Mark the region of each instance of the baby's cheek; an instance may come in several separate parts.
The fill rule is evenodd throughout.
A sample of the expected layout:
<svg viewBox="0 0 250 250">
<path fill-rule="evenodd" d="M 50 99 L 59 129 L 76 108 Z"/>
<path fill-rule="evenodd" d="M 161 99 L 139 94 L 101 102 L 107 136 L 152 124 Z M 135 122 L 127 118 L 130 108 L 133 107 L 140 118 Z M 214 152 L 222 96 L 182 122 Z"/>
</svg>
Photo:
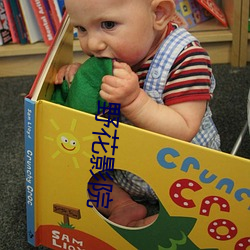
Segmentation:
<svg viewBox="0 0 250 250">
<path fill-rule="evenodd" d="M 119 49 L 117 49 L 117 57 L 119 60 L 119 61 L 127 63 L 130 67 L 131 67 L 137 64 L 142 60 L 144 59 L 146 55 L 145 56 L 145 51 L 143 48 L 139 47 L 140 48 L 134 46 L 130 46 L 126 44 L 122 45 L 124 46 L 119 46 Z"/>
</svg>

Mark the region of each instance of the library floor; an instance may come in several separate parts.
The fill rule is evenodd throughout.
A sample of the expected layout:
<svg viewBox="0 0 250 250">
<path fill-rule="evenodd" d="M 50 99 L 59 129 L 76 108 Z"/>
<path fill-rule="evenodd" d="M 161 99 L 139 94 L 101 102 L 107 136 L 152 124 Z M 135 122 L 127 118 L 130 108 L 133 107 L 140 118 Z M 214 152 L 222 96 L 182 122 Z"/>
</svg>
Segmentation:
<svg viewBox="0 0 250 250">
<path fill-rule="evenodd" d="M 0 219 L 1 223 L 0 230 L 0 250 L 5 250 L 9 249 L 18 250 L 22 250 L 37 249 L 26 243 L 26 226 L 25 203 L 25 188 L 24 165 L 24 146 L 23 123 L 23 105 L 24 97 L 28 92 L 35 77 L 30 77 L 0 78 L 0 155 L 1 159 L 0 166 L 0 186 L 1 193 L 0 200 Z M 222 145 L 221 148 L 223 152 L 230 153 L 237 138 L 247 119 L 247 97 L 250 85 L 250 63 L 246 68 L 240 69 L 233 69 L 228 65 L 214 65 L 213 68 L 215 77 L 217 80 L 217 86 L 211 106 L 213 111 L 214 120 L 221 136 Z M 250 138 L 249 133 L 247 133 L 239 150 L 236 155 L 250 159 Z"/>
</svg>

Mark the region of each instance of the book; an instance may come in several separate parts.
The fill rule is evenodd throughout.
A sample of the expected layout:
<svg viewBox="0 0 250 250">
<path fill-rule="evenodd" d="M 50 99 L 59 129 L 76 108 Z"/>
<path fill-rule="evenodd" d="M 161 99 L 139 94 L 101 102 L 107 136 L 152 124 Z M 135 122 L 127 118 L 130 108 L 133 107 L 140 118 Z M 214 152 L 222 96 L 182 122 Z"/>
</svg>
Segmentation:
<svg viewBox="0 0 250 250">
<path fill-rule="evenodd" d="M 25 164 L 26 182 L 27 232 L 28 242 L 34 246 L 42 245 L 51 249 L 82 249 L 89 250 L 102 249 L 106 250 L 123 249 L 148 249 L 152 250 L 177 249 L 218 249 L 222 250 L 235 249 L 246 249 L 250 246 L 249 215 L 250 177 L 249 172 L 250 160 L 234 156 L 124 124 L 120 123 L 118 128 L 112 125 L 105 127 L 106 119 L 99 120 L 93 115 L 50 102 L 51 94 L 53 90 L 53 82 L 56 72 L 53 68 L 64 64 L 67 59 L 69 64 L 72 57 L 68 58 L 68 53 L 72 55 L 73 30 L 66 15 L 42 65 L 29 94 L 25 99 Z M 145 180 L 154 190 L 159 200 L 159 215 L 156 221 L 145 227 L 134 228 L 121 226 L 112 222 L 99 213 L 92 205 L 95 201 L 89 199 L 87 188 L 89 180 L 92 176 L 91 170 L 95 175 L 99 170 L 93 166 L 93 145 L 98 147 L 98 136 L 94 133 L 104 129 L 110 135 L 116 134 L 116 154 L 112 154 L 112 136 L 104 138 L 108 144 L 105 156 L 110 159 L 114 157 L 114 167 L 133 173 Z"/>
<path fill-rule="evenodd" d="M 6 13 L 9 26 L 11 34 L 12 42 L 14 43 L 18 43 L 20 42 L 16 26 L 13 15 L 10 4 L 9 0 L 3 0 L 3 2 L 5 9 Z"/>
<path fill-rule="evenodd" d="M 65 9 L 65 5 L 64 0 L 56 0 L 58 4 L 59 9 L 62 16 L 64 15 Z"/>
<path fill-rule="evenodd" d="M 71 52 L 73 49 L 73 42 L 72 28 L 70 25 L 69 18 L 66 14 L 63 20 L 64 20 L 56 35 L 56 39 L 53 40 L 46 55 L 32 87 L 29 93 L 25 99 L 25 151 L 26 159 L 25 157 L 26 181 L 26 208 L 28 216 L 27 217 L 27 238 L 29 243 L 34 246 L 38 244 L 37 241 L 35 224 L 36 210 L 35 203 L 36 182 L 35 180 L 36 176 L 35 163 L 37 158 L 35 149 L 36 135 L 36 125 L 35 117 L 37 113 L 36 110 L 36 102 L 32 101 L 41 98 L 51 98 L 53 90 L 53 78 L 60 67 L 71 62 L 73 57 Z"/>
<path fill-rule="evenodd" d="M 177 25 L 181 20 L 181 26 L 189 28 L 191 28 L 199 24 L 212 18 L 213 16 L 195 0 L 175 0 L 176 5 L 176 9 L 177 15 L 176 13 Z M 184 20 L 180 17 L 183 16 Z"/>
<path fill-rule="evenodd" d="M 204 8 L 216 18 L 223 26 L 228 27 L 228 25 L 226 17 L 224 13 L 220 7 L 217 4 L 214 0 L 197 0 L 197 2 L 201 4 Z"/>
<path fill-rule="evenodd" d="M 24 20 L 27 30 L 28 35 L 28 39 L 30 43 L 34 43 L 43 40 L 42 35 L 33 10 L 30 3 L 30 0 L 19 0 L 19 1 L 24 19 Z"/>
<path fill-rule="evenodd" d="M 53 34 L 55 34 L 57 29 L 56 30 L 56 25 L 52 15 L 52 13 L 48 0 L 43 0 L 43 1 L 45 8 L 46 12 L 48 15 L 49 21 L 53 31 Z"/>
<path fill-rule="evenodd" d="M 73 49 L 73 43 L 72 28 L 69 23 L 70 22 L 66 13 L 62 23 L 45 57 L 32 87 L 28 95 L 28 97 L 35 101 L 43 98 L 50 99 L 52 95 L 54 88 L 54 82 L 55 76 L 58 70 L 64 65 L 71 63 L 73 59 L 72 51 Z"/>
<path fill-rule="evenodd" d="M 11 34 L 9 26 L 5 9 L 4 5 L 2 0 L 0 0 L 0 45 L 6 44 L 7 43 L 11 41 L 12 41 Z"/>
<path fill-rule="evenodd" d="M 20 43 L 23 44 L 27 44 L 28 42 L 28 37 L 26 27 L 21 10 L 21 8 L 19 4 L 18 0 L 13 0 L 9 2 L 10 4 L 13 16 L 17 30 L 18 35 Z"/>
<path fill-rule="evenodd" d="M 57 0 L 48 0 L 48 3 L 50 7 L 51 13 L 51 15 L 54 21 L 56 29 L 58 29 L 60 25 L 62 19 L 62 15 L 60 10 L 59 7 Z"/>
<path fill-rule="evenodd" d="M 37 22 L 40 28 L 41 33 L 45 44 L 50 45 L 53 39 L 55 34 L 54 33 L 53 27 L 52 27 L 50 19 L 45 6 L 43 0 L 30 0 L 31 5 L 33 10 L 36 17 Z"/>
</svg>

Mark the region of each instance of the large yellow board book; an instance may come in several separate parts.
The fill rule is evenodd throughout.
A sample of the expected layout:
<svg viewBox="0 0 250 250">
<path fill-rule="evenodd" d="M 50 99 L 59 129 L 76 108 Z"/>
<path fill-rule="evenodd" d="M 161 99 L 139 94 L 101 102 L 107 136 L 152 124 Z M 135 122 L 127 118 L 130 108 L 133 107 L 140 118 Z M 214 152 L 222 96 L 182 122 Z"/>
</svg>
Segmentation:
<svg viewBox="0 0 250 250">
<path fill-rule="evenodd" d="M 73 35 L 68 16 L 65 15 L 62 26 L 50 48 L 30 93 L 25 99 L 25 159 L 27 210 L 27 234 L 28 242 L 34 246 L 42 245 L 52 249 L 85 250 L 109 250 L 113 249 L 124 250 L 136 249 L 145 250 L 193 250 L 197 249 L 250 250 L 250 160 L 194 145 L 121 123 L 116 127 L 111 124 L 107 128 L 105 119 L 99 120 L 93 115 L 50 102 L 51 95 L 53 91 L 53 77 L 58 68 L 72 60 L 72 45 Z M 94 168 L 91 159 L 97 151 L 101 155 L 113 160 L 113 169 L 122 169 L 133 173 L 141 177 L 153 188 L 159 199 L 159 216 L 153 223 L 147 226 L 134 228 L 117 225 L 101 215 L 93 205 L 98 200 L 90 200 L 88 193 L 88 183 L 93 173 L 100 171 Z M 98 142 L 98 133 L 104 130 L 110 135 L 102 138 L 106 146 L 106 152 Z M 102 196 L 102 204 L 113 202 Z"/>
</svg>

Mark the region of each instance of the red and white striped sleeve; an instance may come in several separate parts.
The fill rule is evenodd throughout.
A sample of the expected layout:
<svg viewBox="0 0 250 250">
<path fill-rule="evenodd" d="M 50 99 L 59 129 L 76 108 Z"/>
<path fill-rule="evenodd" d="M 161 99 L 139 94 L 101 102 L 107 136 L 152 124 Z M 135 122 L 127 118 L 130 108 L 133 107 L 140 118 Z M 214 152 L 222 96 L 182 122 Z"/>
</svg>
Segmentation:
<svg viewBox="0 0 250 250">
<path fill-rule="evenodd" d="M 211 99 L 210 88 L 211 81 L 210 79 L 212 72 L 210 58 L 206 51 L 200 46 L 198 42 L 194 42 L 190 44 L 183 50 L 175 61 L 172 67 L 167 81 L 166 86 L 163 92 L 163 100 L 165 104 L 169 106 L 174 104 L 191 101 L 200 100 L 207 100 L 207 101 Z"/>
</svg>

